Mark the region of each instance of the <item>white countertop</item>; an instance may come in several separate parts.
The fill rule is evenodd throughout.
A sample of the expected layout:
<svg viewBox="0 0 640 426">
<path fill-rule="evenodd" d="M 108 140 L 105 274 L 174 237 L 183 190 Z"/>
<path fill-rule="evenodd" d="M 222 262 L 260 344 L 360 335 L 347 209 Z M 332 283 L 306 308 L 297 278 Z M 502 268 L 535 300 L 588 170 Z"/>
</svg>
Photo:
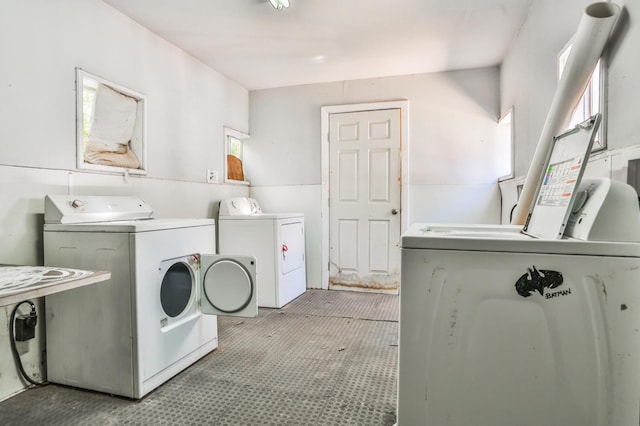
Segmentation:
<svg viewBox="0 0 640 426">
<path fill-rule="evenodd" d="M 55 293 L 108 280 L 111 276 L 111 272 L 99 271 L 90 271 L 67 268 L 44 266 L 2 266 L 0 270 L 0 306 L 11 305 L 28 299 L 41 297 Z"/>
</svg>

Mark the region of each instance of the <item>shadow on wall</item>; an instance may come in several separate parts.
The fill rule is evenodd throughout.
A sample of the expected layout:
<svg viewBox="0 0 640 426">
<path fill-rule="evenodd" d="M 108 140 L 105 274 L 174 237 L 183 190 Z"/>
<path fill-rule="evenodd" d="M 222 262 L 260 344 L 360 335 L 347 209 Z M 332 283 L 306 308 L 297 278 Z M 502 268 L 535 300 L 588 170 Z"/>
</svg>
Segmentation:
<svg viewBox="0 0 640 426">
<path fill-rule="evenodd" d="M 5 264 L 23 265 L 26 264 L 37 266 L 43 265 L 44 261 L 43 235 L 44 217 L 44 213 L 33 213 L 34 205 L 42 205 L 43 199 L 19 199 L 6 213 L 5 220 L 0 229 L 0 239 L 2 243 L 0 247 L 0 263 Z"/>
<path fill-rule="evenodd" d="M 610 36 L 608 45 L 605 54 L 609 63 L 614 60 L 617 53 L 621 45 L 621 40 L 623 40 L 628 32 L 630 27 L 630 20 L 629 13 L 626 7 L 622 7 L 615 26 Z"/>
<path fill-rule="evenodd" d="M 217 220 L 219 211 L 220 200 L 216 200 L 209 203 L 208 214 L 207 218 L 208 217 L 213 218 Z"/>
<path fill-rule="evenodd" d="M 480 108 L 487 112 L 488 116 L 497 119 L 500 115 L 499 97 L 495 95 L 499 92 L 499 70 L 496 66 L 495 68 L 487 68 L 485 72 L 495 71 L 495 85 L 491 85 L 477 84 L 477 79 L 473 78 L 469 78 L 469 71 L 466 70 L 449 72 L 445 74 L 456 85 L 461 88 L 463 92 L 467 94 Z M 469 70 L 476 73 L 482 70 Z"/>
</svg>

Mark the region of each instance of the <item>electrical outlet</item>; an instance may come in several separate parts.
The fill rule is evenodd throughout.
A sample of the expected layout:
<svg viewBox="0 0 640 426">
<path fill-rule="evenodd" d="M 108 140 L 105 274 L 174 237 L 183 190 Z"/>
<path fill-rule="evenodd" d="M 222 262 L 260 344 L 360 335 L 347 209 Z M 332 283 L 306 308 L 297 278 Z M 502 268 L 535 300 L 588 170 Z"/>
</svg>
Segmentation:
<svg viewBox="0 0 640 426">
<path fill-rule="evenodd" d="M 207 169 L 207 182 L 210 183 L 218 183 L 218 171 L 210 169 Z"/>
</svg>

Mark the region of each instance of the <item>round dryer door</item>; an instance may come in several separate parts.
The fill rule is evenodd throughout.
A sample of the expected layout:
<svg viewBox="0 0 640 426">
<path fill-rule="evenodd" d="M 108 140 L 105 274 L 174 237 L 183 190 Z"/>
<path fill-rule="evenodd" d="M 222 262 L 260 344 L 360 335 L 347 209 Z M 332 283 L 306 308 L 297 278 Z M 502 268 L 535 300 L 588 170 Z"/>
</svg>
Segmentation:
<svg viewBox="0 0 640 426">
<path fill-rule="evenodd" d="M 257 315 L 257 304 L 255 278 L 255 258 L 246 256 L 203 255 L 201 259 L 202 283 L 202 299 L 201 304 L 203 313 L 248 317 Z"/>
</svg>

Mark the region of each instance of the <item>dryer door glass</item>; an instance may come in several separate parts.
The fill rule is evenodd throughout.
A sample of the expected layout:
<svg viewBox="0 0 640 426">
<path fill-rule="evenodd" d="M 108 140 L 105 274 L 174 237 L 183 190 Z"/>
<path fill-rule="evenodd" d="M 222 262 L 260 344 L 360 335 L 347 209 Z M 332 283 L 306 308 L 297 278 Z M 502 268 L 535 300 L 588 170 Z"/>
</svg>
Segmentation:
<svg viewBox="0 0 640 426">
<path fill-rule="evenodd" d="M 255 280 L 255 258 L 248 256 L 224 256 L 202 255 L 201 260 L 202 282 L 202 313 L 250 317 L 257 316 L 257 304 Z"/>
<path fill-rule="evenodd" d="M 188 307 L 191 299 L 193 283 L 193 278 L 189 267 L 182 262 L 178 262 L 170 266 L 166 271 L 162 280 L 160 295 L 162 308 L 167 315 L 171 317 L 177 317 Z"/>
</svg>

